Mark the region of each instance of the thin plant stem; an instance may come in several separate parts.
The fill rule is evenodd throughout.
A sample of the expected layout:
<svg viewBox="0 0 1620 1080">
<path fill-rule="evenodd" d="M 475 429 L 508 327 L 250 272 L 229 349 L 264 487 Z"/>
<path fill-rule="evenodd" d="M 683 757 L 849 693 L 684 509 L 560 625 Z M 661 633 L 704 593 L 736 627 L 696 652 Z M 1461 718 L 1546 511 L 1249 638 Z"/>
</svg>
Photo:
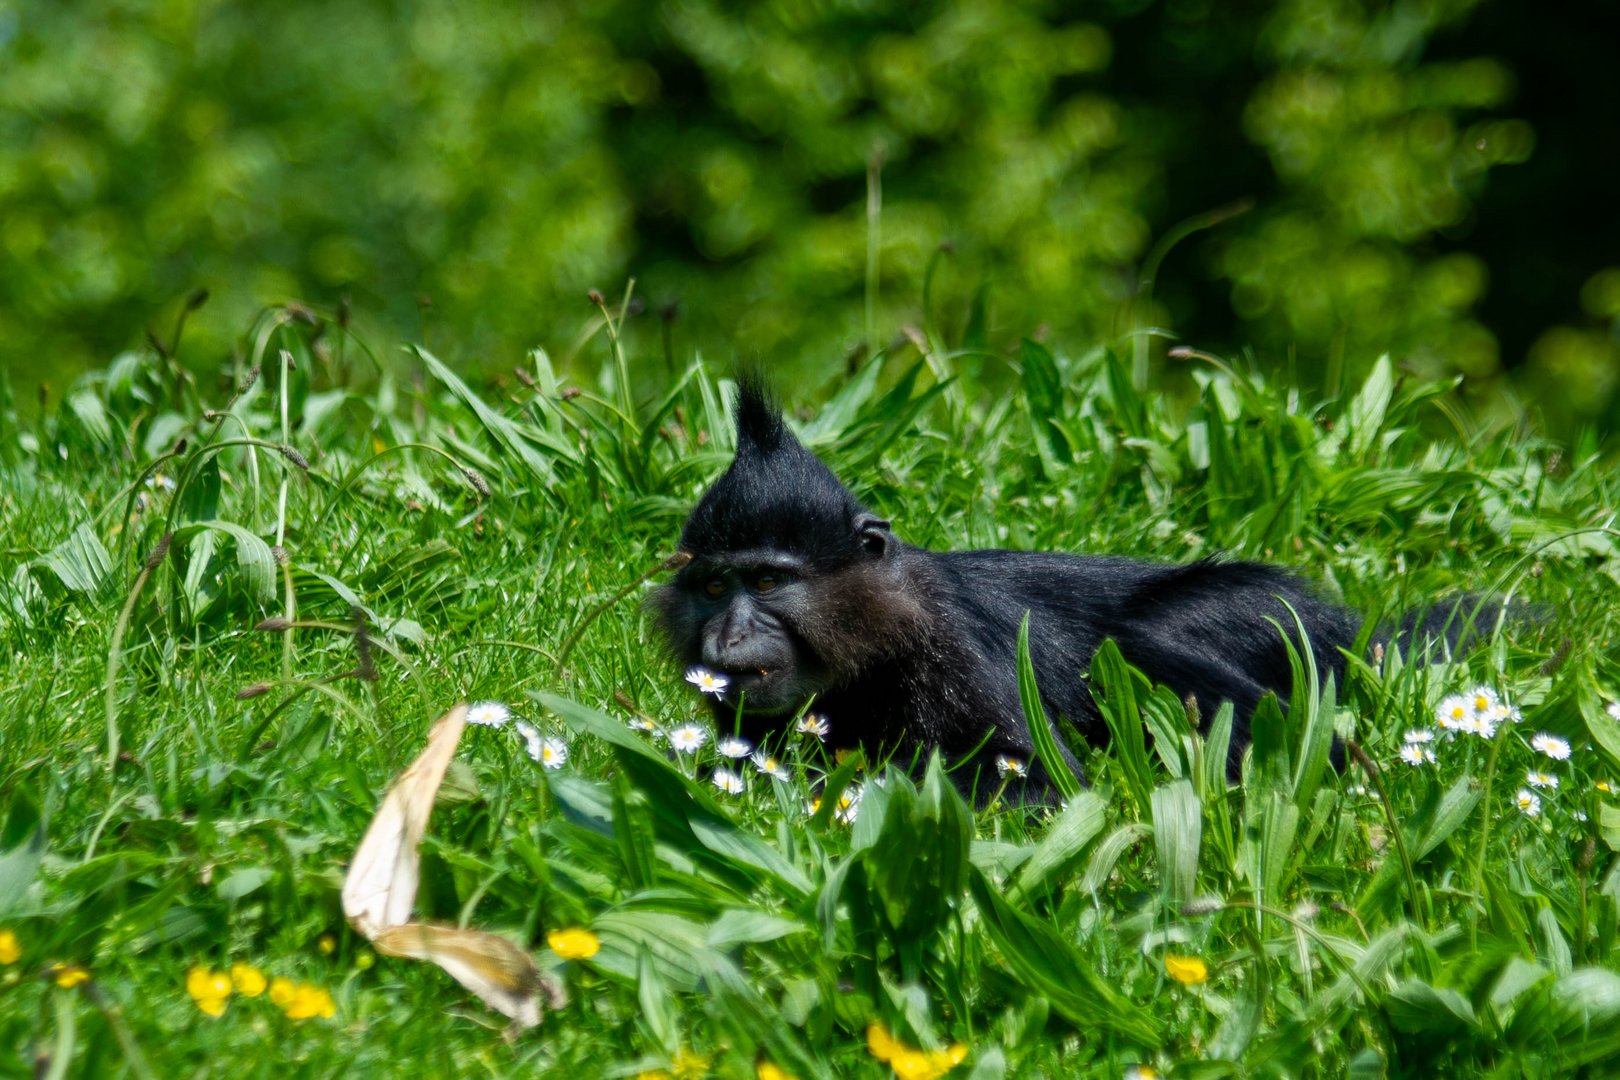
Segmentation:
<svg viewBox="0 0 1620 1080">
<path fill-rule="evenodd" d="M 165 532 L 148 557 L 136 578 L 115 625 L 109 651 L 105 691 L 105 717 L 107 752 L 107 769 L 110 773 L 116 769 L 120 748 L 120 734 L 117 722 L 117 681 L 123 650 L 123 641 L 140 595 L 153 572 L 167 554 L 172 538 L 172 533 Z"/>
<path fill-rule="evenodd" d="M 1381 772 L 1356 740 L 1346 740 L 1346 747 L 1352 756 L 1364 769 L 1377 792 L 1391 838 L 1396 847 L 1407 886 L 1408 903 L 1413 920 L 1420 925 L 1427 925 L 1419 910 L 1419 893 L 1414 864 L 1406 844 L 1402 828 L 1381 778 Z"/>
<path fill-rule="evenodd" d="M 864 310 L 864 339 L 869 353 L 876 353 L 876 310 L 878 297 L 881 242 L 881 212 L 882 202 L 881 173 L 883 161 L 882 147 L 875 146 L 868 161 L 866 210 L 867 238 Z"/>
</svg>

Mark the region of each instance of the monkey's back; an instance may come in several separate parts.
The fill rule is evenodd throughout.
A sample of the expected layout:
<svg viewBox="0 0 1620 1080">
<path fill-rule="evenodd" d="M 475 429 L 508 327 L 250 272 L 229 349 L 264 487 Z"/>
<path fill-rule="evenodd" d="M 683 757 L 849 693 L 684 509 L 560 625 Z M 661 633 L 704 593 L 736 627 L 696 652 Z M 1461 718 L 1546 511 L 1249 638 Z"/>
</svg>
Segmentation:
<svg viewBox="0 0 1620 1080">
<path fill-rule="evenodd" d="M 1112 637 L 1129 662 L 1182 696 L 1193 695 L 1207 718 L 1224 701 L 1233 701 L 1243 737 L 1248 715 L 1268 689 L 1286 697 L 1292 677 L 1282 632 L 1298 644 L 1291 607 L 1303 625 L 1321 671 L 1343 671 L 1341 650 L 1353 642 L 1358 621 L 1349 613 L 1320 599 L 1288 571 L 1250 563 L 1207 560 L 1181 565 L 1155 564 L 1121 557 L 996 550 L 937 552 L 912 549 L 938 597 L 940 610 L 960 613 L 962 644 L 998 682 L 995 695 L 1005 708 L 1018 709 L 1013 646 L 1024 611 L 1029 611 L 1031 655 L 1047 710 L 1068 717 L 1090 742 L 1105 741 L 1108 735 L 1082 678 L 1098 645 Z"/>
</svg>

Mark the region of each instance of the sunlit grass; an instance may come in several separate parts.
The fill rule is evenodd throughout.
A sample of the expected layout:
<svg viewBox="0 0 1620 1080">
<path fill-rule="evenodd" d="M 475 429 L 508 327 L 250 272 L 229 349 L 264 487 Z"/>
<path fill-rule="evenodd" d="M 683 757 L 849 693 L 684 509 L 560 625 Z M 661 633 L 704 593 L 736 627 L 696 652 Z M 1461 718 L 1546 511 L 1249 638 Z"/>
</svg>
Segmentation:
<svg viewBox="0 0 1620 1080">
<path fill-rule="evenodd" d="M 1217 361 L 1198 361 L 1190 404 L 1139 395 L 1115 353 L 1063 354 L 1029 342 L 992 394 L 946 353 L 871 365 L 817 410 L 804 435 L 909 540 L 940 546 L 1046 547 L 1177 560 L 1223 552 L 1290 564 L 1378 620 L 1457 593 L 1508 597 L 1522 611 L 1458 661 L 1368 649 L 1338 686 L 1301 667 L 1289 709 L 1263 704 L 1241 785 L 1226 783 L 1227 710 L 1191 730 L 1184 706 L 1105 650 L 1090 677 L 1119 736 L 1111 748 L 1075 746 L 1091 784 L 1058 810 L 964 804 L 943 772 L 902 770 L 824 750 L 813 711 L 765 751 L 700 721 L 703 683 L 664 660 L 637 602 L 693 500 L 729 455 L 724 380 L 696 365 L 665 384 L 625 387 L 617 358 L 574 392 L 537 353 L 512 387 L 474 388 L 422 351 L 381 379 L 351 377 L 307 325 L 270 318 L 225 379 L 173 386 L 167 368 L 132 361 L 86 379 L 39 425 L 0 427 L 0 637 L 8 664 L 0 701 L 0 1048 L 68 1075 L 488 1075 L 525 1074 L 1100 1076 L 1600 1074 L 1620 1051 L 1620 801 L 1614 472 L 1585 440 L 1562 445 L 1515 430 L 1426 434 L 1438 388 L 1403 381 L 1383 362 L 1348 401 L 1315 404 Z M 429 722 L 456 700 L 478 702 L 425 841 L 419 917 L 508 934 L 569 990 L 569 1004 L 509 1043 L 501 1020 L 434 967 L 378 956 L 343 925 L 337 898 L 346 863 L 390 780 L 417 753 Z M 1351 741 L 1343 774 L 1325 764 L 1333 731 Z"/>
</svg>

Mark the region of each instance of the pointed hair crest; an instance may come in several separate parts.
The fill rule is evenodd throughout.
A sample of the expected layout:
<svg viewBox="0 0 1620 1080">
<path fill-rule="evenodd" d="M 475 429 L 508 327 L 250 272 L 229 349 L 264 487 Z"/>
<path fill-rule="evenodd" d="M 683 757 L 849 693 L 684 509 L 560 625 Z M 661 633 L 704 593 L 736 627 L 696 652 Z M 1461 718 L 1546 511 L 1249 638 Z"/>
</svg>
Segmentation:
<svg viewBox="0 0 1620 1080">
<path fill-rule="evenodd" d="M 780 406 L 774 399 L 757 370 L 740 373 L 737 383 L 737 394 L 734 411 L 738 446 L 749 443 L 761 450 L 769 452 L 779 448 L 784 430 L 784 423 Z"/>
<path fill-rule="evenodd" d="M 782 411 L 756 372 L 739 376 L 735 413 L 738 449 L 727 472 L 705 493 L 689 519 L 681 538 L 681 549 L 699 555 L 751 549 L 773 549 L 794 553 L 828 570 L 854 562 L 861 553 L 854 522 L 864 509 L 824 463 L 801 444 L 783 420 Z"/>
</svg>

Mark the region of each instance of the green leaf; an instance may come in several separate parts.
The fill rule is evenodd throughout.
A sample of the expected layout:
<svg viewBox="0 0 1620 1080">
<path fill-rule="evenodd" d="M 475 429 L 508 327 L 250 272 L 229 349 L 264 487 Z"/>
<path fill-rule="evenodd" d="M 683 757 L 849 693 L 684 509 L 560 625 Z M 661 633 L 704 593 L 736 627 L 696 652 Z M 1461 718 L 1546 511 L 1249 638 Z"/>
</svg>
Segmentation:
<svg viewBox="0 0 1620 1080">
<path fill-rule="evenodd" d="M 801 441 L 810 447 L 837 442 L 849 429 L 862 409 L 871 399 L 884 365 L 882 355 L 864 363 L 853 378 L 845 380 L 835 394 L 817 410 L 815 417 L 803 426 L 800 432 Z"/>
<path fill-rule="evenodd" d="M 65 588 L 72 592 L 93 593 L 99 589 L 111 569 L 111 558 L 88 523 L 79 525 L 65 541 L 36 558 L 31 565 L 51 572 Z"/>
<path fill-rule="evenodd" d="M 740 944 L 750 944 L 774 941 L 790 935 L 810 930 L 804 923 L 755 909 L 728 908 L 708 928 L 706 943 L 709 947 L 724 950 Z"/>
<path fill-rule="evenodd" d="M 99 446 L 106 447 L 112 443 L 113 437 L 106 408 L 99 394 L 91 388 L 82 388 L 73 391 L 68 396 L 66 404 L 85 431 Z"/>
<path fill-rule="evenodd" d="M 18 814 L 32 807 L 34 825 L 28 830 L 25 840 L 0 855 L 0 918 L 7 917 L 20 910 L 27 895 L 35 880 L 46 849 L 46 833 L 43 821 L 38 817 L 37 808 L 29 798 L 19 798 L 11 813 L 11 818 L 17 820 Z M 7 834 L 18 832 L 8 820 Z"/>
<path fill-rule="evenodd" d="M 1109 879 L 1119 859 L 1125 852 L 1144 840 L 1152 833 L 1152 827 L 1144 823 L 1134 822 L 1120 826 L 1099 844 L 1092 853 L 1080 885 L 1081 891 L 1095 895 Z"/>
<path fill-rule="evenodd" d="M 221 899 L 232 901 L 238 900 L 257 890 L 273 878 L 273 871 L 266 867 L 251 867 L 233 871 L 217 884 L 216 889 Z"/>
<path fill-rule="evenodd" d="M 1100 797 L 1090 791 L 1083 791 L 1070 800 L 1022 865 L 1010 894 L 1016 898 L 1028 897 L 1055 887 L 1077 869 L 1088 846 L 1102 830 L 1106 822 L 1106 805 Z"/>
<path fill-rule="evenodd" d="M 222 489 L 222 477 L 217 453 L 210 453 L 196 469 L 182 479 L 183 489 L 175 493 L 176 505 L 176 520 L 181 523 L 207 521 L 219 518 Z"/>
<path fill-rule="evenodd" d="M 812 889 L 812 883 L 802 870 L 753 833 L 739 829 L 724 819 L 702 817 L 694 815 L 690 822 L 692 833 L 703 846 L 710 851 L 724 856 L 736 863 L 759 870 L 776 878 L 778 882 L 800 895 L 807 895 Z"/>
<path fill-rule="evenodd" d="M 615 774 L 612 787 L 613 795 L 612 821 L 614 834 L 624 866 L 629 888 L 634 892 L 649 888 L 654 884 L 656 859 L 654 829 L 646 798 L 642 793 L 632 787 L 625 773 Z"/>
<path fill-rule="evenodd" d="M 1399 1030 L 1439 1037 L 1451 1035 L 1459 1030 L 1476 1026 L 1477 1022 L 1474 1010 L 1468 999 L 1454 989 L 1437 988 L 1418 980 L 1408 980 L 1396 986 L 1388 996 L 1385 1007 L 1392 1025 Z"/>
<path fill-rule="evenodd" d="M 1039 693 L 1029 645 L 1030 612 L 1026 611 L 1021 621 L 1017 642 L 1017 670 L 1020 701 L 1034 748 L 1034 756 L 1044 769 L 1052 784 L 1063 798 L 1071 799 L 1078 795 L 1082 788 L 1059 748 Z"/>
<path fill-rule="evenodd" d="M 1141 701 L 1141 711 L 1144 722 L 1151 737 L 1154 751 L 1171 777 L 1191 776 L 1191 766 L 1186 749 L 1193 733 L 1188 723 L 1186 705 L 1166 686 L 1155 686 Z"/>
<path fill-rule="evenodd" d="M 651 951 L 644 945 L 638 950 L 636 987 L 640 1019 L 655 1040 L 667 1053 L 673 1054 L 680 1048 L 680 1032 L 675 1005 L 654 963 Z"/>
<path fill-rule="evenodd" d="M 494 441 L 522 463 L 534 477 L 546 483 L 554 482 L 555 473 L 550 460 L 536 448 L 536 443 L 553 457 L 570 462 L 578 461 L 578 454 L 567 442 L 538 427 L 518 423 L 493 409 L 449 368 L 422 347 L 414 345 L 413 350 L 432 376 L 443 384 L 476 415 L 481 425 Z"/>
<path fill-rule="evenodd" d="M 1120 767 L 1127 791 L 1143 814 L 1149 810 L 1154 783 L 1146 747 L 1145 728 L 1138 705 L 1138 690 L 1146 690 L 1148 681 L 1125 661 L 1116 644 L 1110 639 L 1103 642 L 1092 658 L 1092 695 L 1111 734 L 1111 751 Z"/>
<path fill-rule="evenodd" d="M 853 781 L 857 771 L 865 767 L 865 757 L 863 752 L 857 749 L 849 754 L 827 777 L 822 785 L 819 797 L 820 803 L 811 819 L 812 826 L 817 829 L 827 828 L 839 806 L 839 800 Z M 866 828 L 860 832 L 871 837 L 863 841 L 858 838 L 853 845 L 856 849 L 866 846 L 876 834 L 867 834 Z M 857 817 L 857 826 L 861 818 Z"/>
<path fill-rule="evenodd" d="M 1240 861 L 1244 875 L 1262 902 L 1275 907 L 1283 900 L 1283 883 L 1299 854 L 1295 841 L 1300 815 L 1298 806 L 1282 791 L 1273 788 L 1251 795 L 1245 806 L 1244 838 L 1240 850 Z"/>
<path fill-rule="evenodd" d="M 1056 1009 L 1083 1031 L 1105 1028 L 1152 1048 L 1162 1040 L 1161 1026 L 1155 1018 L 1118 993 L 1049 923 L 1021 913 L 1004 900 L 981 872 L 974 868 L 969 875 L 969 886 L 989 936 L 1014 974 L 1032 990 L 1048 999 Z"/>
<path fill-rule="evenodd" d="M 1056 461 L 1066 465 L 1073 462 L 1073 451 L 1056 420 L 1061 414 L 1063 394 L 1061 375 L 1052 354 L 1040 344 L 1025 337 L 1020 347 L 1024 394 L 1037 437 Z"/>
<path fill-rule="evenodd" d="M 617 760 L 646 798 L 656 825 L 666 841 L 690 851 L 694 839 L 701 849 L 722 857 L 732 870 L 742 866 L 769 875 L 782 887 L 800 897 L 812 891 L 810 879 L 799 868 L 755 834 L 738 828 L 705 790 L 675 769 L 671 763 L 622 724 L 593 709 L 555 694 L 530 691 L 528 695 L 564 720 L 573 730 L 599 738 L 613 746 Z"/>
<path fill-rule="evenodd" d="M 1165 901 L 1171 906 L 1183 904 L 1195 895 L 1202 826 L 1202 808 L 1190 779 L 1179 779 L 1154 791 L 1151 803 L 1155 842 Z"/>
<path fill-rule="evenodd" d="M 1383 422 L 1394 391 L 1394 377 L 1390 356 L 1386 353 L 1376 361 L 1357 395 L 1350 404 L 1347 415 L 1347 424 L 1350 430 L 1350 451 L 1356 458 L 1364 457 L 1373 446 Z"/>
<path fill-rule="evenodd" d="M 248 592 L 261 603 L 269 603 L 275 599 L 276 564 L 270 546 L 256 534 L 237 523 L 218 519 L 195 522 L 174 531 L 174 544 L 188 545 L 201 532 L 218 532 L 231 538 L 235 543 L 238 567 Z M 198 573 L 206 569 L 208 551 L 198 552 L 201 568 Z"/>
</svg>

